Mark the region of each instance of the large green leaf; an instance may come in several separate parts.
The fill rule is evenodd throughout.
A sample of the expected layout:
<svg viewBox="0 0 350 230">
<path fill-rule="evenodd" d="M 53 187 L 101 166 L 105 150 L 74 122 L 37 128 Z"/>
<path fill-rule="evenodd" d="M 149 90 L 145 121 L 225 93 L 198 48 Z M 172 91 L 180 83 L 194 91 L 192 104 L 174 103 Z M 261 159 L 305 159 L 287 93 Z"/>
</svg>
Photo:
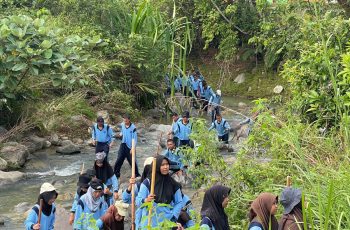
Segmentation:
<svg viewBox="0 0 350 230">
<path fill-rule="evenodd" d="M 45 49 L 49 49 L 52 45 L 52 43 L 50 41 L 46 40 L 44 40 L 41 44 L 40 46 Z"/>
<path fill-rule="evenodd" d="M 49 49 L 44 52 L 44 56 L 46 59 L 50 59 L 51 58 L 53 53 L 52 49 Z"/>
<path fill-rule="evenodd" d="M 14 66 L 12 68 L 13 71 L 20 71 L 24 69 L 28 66 L 27 63 L 19 63 Z"/>
</svg>

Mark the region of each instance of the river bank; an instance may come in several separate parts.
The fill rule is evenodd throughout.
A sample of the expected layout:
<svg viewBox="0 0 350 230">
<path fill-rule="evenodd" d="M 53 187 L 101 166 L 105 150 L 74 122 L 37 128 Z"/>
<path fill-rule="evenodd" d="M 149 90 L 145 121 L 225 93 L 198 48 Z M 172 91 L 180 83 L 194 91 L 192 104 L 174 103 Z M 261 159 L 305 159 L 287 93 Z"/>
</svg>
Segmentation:
<svg viewBox="0 0 350 230">
<path fill-rule="evenodd" d="M 88 145 L 88 140 L 80 140 L 81 144 L 79 148 L 80 153 L 72 154 L 63 154 L 57 153 L 58 146 L 53 146 L 30 153 L 28 159 L 23 168 L 18 170 L 25 175 L 22 179 L 15 183 L 8 183 L 0 187 L 0 216 L 4 219 L 5 223 L 0 229 L 23 229 L 23 223 L 26 211 L 29 210 L 36 201 L 40 185 L 44 182 L 52 182 L 59 192 L 59 196 L 56 202 L 59 208 L 56 225 L 61 229 L 70 228 L 67 224 L 67 218 L 75 192 L 78 175 L 83 164 L 85 168 L 91 168 L 94 160 L 94 148 Z M 135 123 L 138 128 L 139 142 L 137 146 L 137 162 L 141 170 L 143 162 L 146 158 L 155 154 L 158 147 L 159 139 L 161 133 L 167 133 L 170 129 L 170 121 L 166 121 L 163 117 L 162 123 L 148 123 L 144 120 Z M 250 104 L 249 100 L 244 100 L 239 98 L 223 97 L 224 105 L 240 113 L 248 115 Z M 196 211 L 200 210 L 202 190 L 196 190 L 191 187 L 191 183 L 184 186 L 184 192 L 192 198 Z M 123 176 L 119 182 L 120 187 L 120 191 L 126 188 L 128 179 L 131 175 L 131 171 L 127 162 L 125 161 L 121 171 Z M 222 112 L 225 118 L 231 123 L 244 118 L 228 110 Z M 115 161 L 120 142 L 118 139 L 110 152 L 109 161 L 113 167 Z M 226 149 L 221 151 L 223 156 L 228 162 L 234 162 L 234 152 L 228 152 Z M 166 135 L 164 135 L 161 141 L 161 146 L 165 148 Z M 152 118 L 146 118 L 150 121 Z"/>
</svg>

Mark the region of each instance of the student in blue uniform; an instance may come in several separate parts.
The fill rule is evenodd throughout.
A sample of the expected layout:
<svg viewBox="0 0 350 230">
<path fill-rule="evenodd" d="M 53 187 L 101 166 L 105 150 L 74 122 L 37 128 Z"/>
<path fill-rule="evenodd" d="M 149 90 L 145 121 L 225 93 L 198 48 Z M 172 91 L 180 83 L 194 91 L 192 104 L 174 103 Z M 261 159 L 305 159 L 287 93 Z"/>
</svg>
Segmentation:
<svg viewBox="0 0 350 230">
<path fill-rule="evenodd" d="M 174 87 L 177 93 L 178 92 L 182 92 L 182 83 L 183 85 L 182 80 L 183 82 L 182 78 L 182 74 L 180 71 L 178 76 L 177 74 L 175 81 L 174 79 Z"/>
<path fill-rule="evenodd" d="M 40 189 L 40 194 L 38 198 L 38 200 L 35 206 L 33 207 L 24 223 L 25 225 L 25 229 L 28 230 L 34 229 L 37 230 L 50 230 L 54 229 L 55 218 L 55 214 L 56 208 L 54 203 L 58 195 L 54 186 L 48 183 L 43 183 Z M 40 200 L 43 199 L 42 213 L 41 214 L 40 224 L 39 225 L 38 220 L 40 205 Z"/>
<path fill-rule="evenodd" d="M 96 177 L 101 180 L 106 187 L 105 186 L 104 192 L 104 196 L 105 200 L 107 203 L 108 207 L 114 203 L 118 198 L 118 189 L 119 187 L 117 178 L 114 173 L 112 168 L 106 158 L 106 154 L 103 152 L 101 152 L 96 154 L 96 159 L 94 165 L 94 169 L 96 172 Z"/>
<path fill-rule="evenodd" d="M 173 112 L 172 115 L 173 124 L 172 122 L 172 128 L 171 132 L 168 133 L 169 137 L 171 135 L 173 135 L 173 139 L 176 147 L 179 146 L 179 136 L 177 132 L 175 135 L 175 131 L 177 127 L 177 123 L 182 121 L 182 118 L 180 117 L 179 116 L 176 112 Z"/>
<path fill-rule="evenodd" d="M 92 137 L 93 143 L 95 146 L 95 153 L 102 152 L 102 151 L 106 153 L 107 157 L 110 149 L 113 143 L 113 138 L 114 134 L 112 129 L 109 125 L 104 123 L 104 121 L 103 117 L 99 116 L 97 119 L 97 123 L 93 125 L 92 130 Z"/>
<path fill-rule="evenodd" d="M 220 113 L 221 96 L 221 90 L 218 90 L 217 89 L 216 94 L 212 95 L 210 99 L 208 104 L 211 108 L 212 112 L 211 111 L 212 115 L 211 113 L 212 118 L 212 122 L 214 122 L 216 117 L 216 114 L 219 113 Z"/>
<path fill-rule="evenodd" d="M 182 162 L 182 157 L 183 157 L 179 150 L 180 149 L 177 149 L 173 140 L 174 139 L 168 139 L 167 142 L 167 149 L 163 154 L 170 162 L 170 170 L 174 172 L 176 172 L 180 170 L 183 170 L 184 166 Z"/>
<path fill-rule="evenodd" d="M 201 229 L 220 230 L 227 230 L 231 228 L 229 228 L 228 217 L 225 212 L 224 208 L 226 208 L 228 204 L 229 200 L 228 196 L 229 196 L 231 189 L 225 186 L 219 185 L 215 185 L 205 192 L 205 193 L 201 210 L 201 215 L 202 219 L 201 224 Z"/>
<path fill-rule="evenodd" d="M 196 73 L 193 78 L 193 80 L 191 80 L 191 86 L 193 91 L 193 95 L 192 96 L 196 98 L 198 98 L 200 94 L 200 88 L 201 80 L 200 82 L 199 77 Z"/>
<path fill-rule="evenodd" d="M 117 136 L 122 138 L 122 142 L 119 149 L 118 154 L 117 160 L 116 160 L 114 168 L 114 172 L 117 178 L 120 178 L 120 170 L 124 162 L 125 158 L 126 158 L 130 166 L 132 165 L 131 149 L 132 147 L 132 139 L 136 140 L 135 141 L 135 146 L 136 148 L 137 140 L 137 131 L 135 126 L 132 122 L 131 124 L 130 116 L 128 115 L 124 115 L 123 118 L 124 122 L 121 124 L 122 130 L 120 134 Z M 135 169 L 136 177 L 140 176 L 137 164 L 136 162 Z"/>
<path fill-rule="evenodd" d="M 190 137 L 189 137 L 192 131 L 192 124 L 189 119 L 189 113 L 190 112 L 186 111 L 183 113 L 182 120 L 176 123 L 178 124 L 175 126 L 174 135 L 177 135 L 179 138 L 179 147 L 184 146 L 190 146 Z"/>
<path fill-rule="evenodd" d="M 210 130 L 215 129 L 217 132 L 219 141 L 223 141 L 224 143 L 228 144 L 229 134 L 230 126 L 228 122 L 224 119 L 220 113 L 217 113 L 216 116 L 216 120 L 214 121 L 209 129 Z"/>
<path fill-rule="evenodd" d="M 214 95 L 214 93 L 211 87 L 206 84 L 208 83 L 204 80 L 200 86 L 201 93 L 202 105 L 202 110 L 206 111 L 207 113 L 208 109 L 208 106 L 210 98 Z"/>
<path fill-rule="evenodd" d="M 97 221 L 100 217 L 104 215 L 108 208 L 107 204 L 102 196 L 103 194 L 103 184 L 101 180 L 97 179 L 92 179 L 89 187 L 86 194 L 81 197 L 78 203 L 75 215 L 73 230 L 83 230 L 87 229 L 93 219 Z"/>
<path fill-rule="evenodd" d="M 156 170 L 154 195 L 150 195 L 151 179 L 148 178 L 143 181 L 136 199 L 136 204 L 139 208 L 141 212 L 141 221 L 136 222 L 136 229 L 145 228 L 148 224 L 148 211 L 146 207 L 141 207 L 141 205 L 147 202 L 153 202 L 153 211 L 151 227 L 159 226 L 166 219 L 175 222 L 177 221 L 182 208 L 183 207 L 181 187 L 169 174 L 169 160 L 161 155 L 156 156 Z"/>
<path fill-rule="evenodd" d="M 89 186 L 89 182 L 91 181 L 91 176 L 85 173 L 80 175 L 79 176 L 78 182 L 77 184 L 78 188 L 74 198 L 73 202 L 69 219 L 69 224 L 72 225 L 74 221 L 75 215 L 76 210 L 78 202 L 81 196 L 85 194 L 86 193 Z"/>
</svg>

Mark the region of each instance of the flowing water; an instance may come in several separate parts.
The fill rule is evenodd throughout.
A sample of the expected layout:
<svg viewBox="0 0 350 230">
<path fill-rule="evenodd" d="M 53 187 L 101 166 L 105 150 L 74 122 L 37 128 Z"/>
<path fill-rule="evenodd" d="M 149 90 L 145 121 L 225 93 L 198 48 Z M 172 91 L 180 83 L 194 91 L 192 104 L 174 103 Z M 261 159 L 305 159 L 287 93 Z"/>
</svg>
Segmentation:
<svg viewBox="0 0 350 230">
<path fill-rule="evenodd" d="M 16 183 L 0 186 L 0 216 L 5 217 L 5 226 L 0 226 L 0 229 L 9 229 L 14 230 L 19 229 L 23 229 L 23 222 L 25 218 L 25 212 L 33 206 L 37 199 L 40 187 L 42 183 L 47 182 L 53 183 L 60 195 L 55 203 L 69 211 L 76 189 L 76 184 L 79 173 L 83 164 L 85 169 L 92 167 L 94 160 L 94 148 L 86 147 L 80 154 L 70 155 L 61 155 L 56 153 L 54 148 L 47 149 L 31 154 L 30 158 L 22 172 L 26 173 L 26 179 L 20 181 Z M 137 148 L 137 160 L 139 167 L 142 165 L 145 158 L 153 155 L 157 147 L 158 139 L 157 141 L 158 133 L 150 137 L 143 137 L 144 141 L 139 141 Z M 250 101 L 242 99 L 229 97 L 223 97 L 224 106 L 244 114 L 248 113 Z M 122 169 L 122 176 L 119 184 L 123 190 L 127 185 L 127 181 L 130 176 L 130 168 L 126 160 Z M 116 159 L 117 151 L 119 147 L 120 141 L 117 141 L 110 151 L 109 158 L 112 168 Z M 224 117 L 229 120 L 236 119 L 245 119 L 241 116 L 236 114 L 231 111 L 226 111 Z M 191 188 L 186 188 L 185 193 L 191 196 L 197 191 Z M 247 104 L 248 108 L 238 108 L 238 102 L 243 102 Z M 62 225 L 58 225 L 56 220 L 56 229 L 67 229 Z M 27 201 L 27 204 L 23 204 L 16 209 L 16 205 Z M 66 223 L 66 219 L 59 221 Z M 144 169 L 141 167 L 140 170 Z"/>
</svg>

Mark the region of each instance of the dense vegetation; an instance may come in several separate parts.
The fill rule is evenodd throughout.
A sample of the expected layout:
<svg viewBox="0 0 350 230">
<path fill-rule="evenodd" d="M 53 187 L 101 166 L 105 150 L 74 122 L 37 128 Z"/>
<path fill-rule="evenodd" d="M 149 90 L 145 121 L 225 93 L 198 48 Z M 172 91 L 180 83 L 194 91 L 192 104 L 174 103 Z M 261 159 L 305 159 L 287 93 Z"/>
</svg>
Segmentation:
<svg viewBox="0 0 350 230">
<path fill-rule="evenodd" d="M 149 1 L 118 1 L 76 0 L 28 1 L 2 0 L 0 22 L 0 109 L 1 123 L 13 125 L 22 114 L 43 129 L 57 129 L 55 115 L 67 118 L 76 114 L 83 114 L 90 118 L 94 115 L 92 106 L 114 108 L 116 112 L 121 108 L 129 112 L 142 107 L 152 107 L 161 96 L 164 89 L 159 86 L 166 71 L 173 76 L 180 70 L 185 71 L 189 68 L 186 58 L 198 58 L 207 49 L 217 50 L 215 57 L 220 62 L 224 72 L 239 59 L 248 63 L 248 68 L 258 66 L 266 71 L 272 71 L 286 82 L 286 96 L 274 115 L 269 109 L 270 100 L 257 100 L 256 110 L 261 111 L 252 133 L 239 154 L 233 168 L 217 157 L 218 153 L 214 137 L 209 139 L 201 120 L 193 137 L 202 146 L 197 149 L 200 154 L 188 152 L 187 157 L 192 160 L 207 162 L 202 169 L 199 165 L 192 173 L 197 177 L 196 185 L 204 184 L 211 185 L 218 180 L 233 187 L 232 197 L 228 211 L 232 229 L 244 229 L 247 225 L 247 213 L 249 201 L 262 191 L 280 192 L 286 176 L 291 174 L 295 186 L 302 188 L 309 205 L 305 210 L 306 224 L 311 229 L 350 229 L 350 205 L 349 200 L 350 178 L 347 172 L 349 167 L 350 115 L 350 54 L 349 39 L 350 35 L 349 6 L 346 0 L 333 3 L 294 1 L 290 3 L 246 0 L 230 1 L 209 0 Z M 215 177 L 208 177 L 210 171 L 216 171 Z M 71 103 L 67 112 L 66 102 Z"/>
</svg>

